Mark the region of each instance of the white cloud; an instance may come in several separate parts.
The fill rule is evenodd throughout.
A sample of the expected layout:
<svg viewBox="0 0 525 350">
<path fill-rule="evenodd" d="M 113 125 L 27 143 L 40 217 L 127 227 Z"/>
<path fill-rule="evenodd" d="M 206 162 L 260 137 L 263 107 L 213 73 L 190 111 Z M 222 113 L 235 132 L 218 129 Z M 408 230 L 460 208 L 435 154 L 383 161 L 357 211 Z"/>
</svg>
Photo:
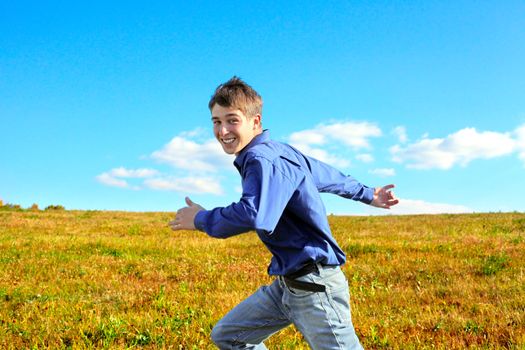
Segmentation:
<svg viewBox="0 0 525 350">
<path fill-rule="evenodd" d="M 337 122 L 330 124 L 321 124 L 312 129 L 304 130 L 292 133 L 289 137 L 289 143 L 303 152 L 329 164 L 340 167 L 347 167 L 351 163 L 347 160 L 331 153 L 337 153 L 343 145 L 343 148 L 349 147 L 354 150 L 367 149 L 371 148 L 369 141 L 370 137 L 378 137 L 382 135 L 381 131 L 376 125 L 366 122 Z"/>
<path fill-rule="evenodd" d="M 356 159 L 357 159 L 365 163 L 370 163 L 374 161 L 374 157 L 370 154 L 358 154 L 357 156 L 356 154 Z"/>
<path fill-rule="evenodd" d="M 201 127 L 199 127 L 193 130 L 181 132 L 179 135 L 180 136 L 184 138 L 200 139 L 205 138 L 205 137 L 208 133 L 207 130 Z"/>
<path fill-rule="evenodd" d="M 400 163 L 406 163 L 408 168 L 427 169 L 435 168 L 442 169 L 449 169 L 455 165 L 465 166 L 474 159 L 488 159 L 510 154 L 515 150 L 516 142 L 512 137 L 510 133 L 501 133 L 488 131 L 480 132 L 473 128 L 465 128 L 443 138 L 428 139 L 426 135 L 420 140 L 405 147 L 395 145 L 389 149 L 393 157 L 393 161 Z"/>
<path fill-rule="evenodd" d="M 147 179 L 143 182 L 145 186 L 151 189 L 158 190 L 173 191 L 185 193 L 200 194 L 209 194 L 220 195 L 224 193 L 218 179 L 210 177 L 188 177 L 184 178 L 166 177 L 164 178 L 157 178 Z"/>
<path fill-rule="evenodd" d="M 441 214 L 448 213 L 452 214 L 457 213 L 471 213 L 475 211 L 467 206 L 452 204 L 427 202 L 422 200 L 404 199 L 400 199 L 398 204 L 387 210 L 372 207 L 368 207 L 369 214 L 378 215 L 401 215 L 424 214 Z"/>
<path fill-rule="evenodd" d="M 398 139 L 400 143 L 406 143 L 408 139 L 406 131 L 406 128 L 403 126 L 396 126 L 392 131 L 392 132 Z"/>
<path fill-rule="evenodd" d="M 305 130 L 292 133 L 289 137 L 290 142 L 299 144 L 303 144 L 303 143 L 311 145 L 324 145 L 326 142 L 326 134 L 323 130 L 317 129 L 315 130 Z"/>
<path fill-rule="evenodd" d="M 181 136 L 176 136 L 160 150 L 153 152 L 150 156 L 157 161 L 169 164 L 174 167 L 179 169 L 195 171 L 215 172 L 221 169 L 228 169 L 232 168 L 233 158 L 225 154 L 217 140 L 212 139 L 199 143 Z M 188 133 L 184 133 L 185 136 L 191 135 Z"/>
<path fill-rule="evenodd" d="M 388 210 L 393 214 L 429 214 L 452 213 L 469 213 L 474 212 L 474 210 L 465 206 L 461 205 L 442 203 L 437 203 L 427 202 L 422 200 L 400 199 L 400 203 Z"/>
<path fill-rule="evenodd" d="M 158 174 L 158 171 L 153 169 L 142 168 L 136 169 L 127 169 L 123 167 L 118 167 L 120 168 L 115 168 L 110 171 L 109 174 L 114 177 L 129 178 L 145 178 L 154 176 Z"/>
<path fill-rule="evenodd" d="M 396 175 L 395 170 L 396 169 L 390 168 L 379 168 L 371 170 L 370 169 L 369 173 L 375 175 L 382 177 L 391 177 Z"/>
<path fill-rule="evenodd" d="M 137 186 L 132 186 L 126 181 L 121 178 L 145 178 L 154 176 L 158 174 L 158 170 L 142 168 L 136 169 L 127 169 L 123 167 L 118 167 L 120 168 L 115 168 L 109 171 L 96 176 L 97 181 L 103 184 L 111 187 L 128 188 L 135 190 L 139 190 L 141 188 Z"/>
<path fill-rule="evenodd" d="M 161 173 L 157 170 L 148 168 L 128 169 L 124 167 L 115 168 L 98 176 L 97 180 L 105 185 L 125 188 L 140 189 L 140 187 L 131 185 L 125 178 L 135 178 L 144 179 L 140 186 L 156 190 L 175 191 L 187 193 L 203 193 L 221 195 L 223 192 L 218 179 L 206 175 L 206 173 L 216 172 L 222 169 L 234 169 L 232 165 L 233 157 L 226 155 L 219 144 L 215 139 L 206 139 L 206 134 L 202 128 L 191 131 L 182 132 L 161 149 L 153 152 L 149 158 L 173 166 L 177 172 L 185 171 L 185 177 L 178 177 Z M 190 175 L 199 174 L 196 176 Z"/>
<path fill-rule="evenodd" d="M 125 180 L 119 179 L 114 177 L 108 173 L 103 173 L 97 176 L 96 177 L 97 181 L 105 185 L 113 187 L 128 188 L 129 186 L 128 182 Z"/>
<path fill-rule="evenodd" d="M 328 141 L 332 141 L 336 140 L 345 145 L 355 149 L 370 148 L 370 145 L 368 139 L 371 137 L 378 137 L 382 135 L 381 131 L 376 125 L 366 122 L 338 122 L 340 123 L 325 124 L 327 125 L 321 124 L 312 129 L 295 132 L 290 135 L 289 139 L 292 144 L 325 145 Z"/>
<path fill-rule="evenodd" d="M 525 166 L 525 124 L 515 129 L 514 133 L 516 136 L 516 140 L 517 148 L 519 153 L 518 154 L 519 158 L 523 161 Z"/>
<path fill-rule="evenodd" d="M 294 144 L 293 146 L 297 148 L 302 152 L 312 157 L 334 166 L 344 168 L 350 166 L 350 161 L 336 156 L 329 153 L 325 150 L 320 148 L 311 147 L 310 145 L 306 144 Z"/>
</svg>

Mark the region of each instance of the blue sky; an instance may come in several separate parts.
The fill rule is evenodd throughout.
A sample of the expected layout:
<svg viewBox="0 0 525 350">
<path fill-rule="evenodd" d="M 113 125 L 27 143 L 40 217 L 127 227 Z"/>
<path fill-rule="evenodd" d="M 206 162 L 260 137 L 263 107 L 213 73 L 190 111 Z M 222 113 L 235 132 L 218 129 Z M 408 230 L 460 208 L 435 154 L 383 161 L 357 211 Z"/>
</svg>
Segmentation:
<svg viewBox="0 0 525 350">
<path fill-rule="evenodd" d="M 521 1 L 423 1 L 355 1 L 153 2 L 17 2 L 0 3 L 0 199 L 23 206 L 61 204 L 70 209 L 98 209 L 144 211 L 174 211 L 182 206 L 186 195 L 207 208 L 230 204 L 240 197 L 240 179 L 232 164 L 233 158 L 223 155 L 213 138 L 207 103 L 216 86 L 237 74 L 263 95 L 263 125 L 276 140 L 289 142 L 373 187 L 394 182 L 402 203 L 389 213 L 525 211 L 525 25 L 525 3 Z M 347 200 L 323 194 L 329 214 L 377 214 L 381 211 Z"/>
</svg>

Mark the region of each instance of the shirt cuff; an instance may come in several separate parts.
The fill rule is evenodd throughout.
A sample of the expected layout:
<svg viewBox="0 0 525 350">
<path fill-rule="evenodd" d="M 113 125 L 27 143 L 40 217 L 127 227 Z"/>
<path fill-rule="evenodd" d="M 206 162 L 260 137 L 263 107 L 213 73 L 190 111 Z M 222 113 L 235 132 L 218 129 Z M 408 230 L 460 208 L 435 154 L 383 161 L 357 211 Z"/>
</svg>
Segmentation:
<svg viewBox="0 0 525 350">
<path fill-rule="evenodd" d="M 375 189 L 376 188 L 364 186 L 362 195 L 360 199 L 360 201 L 367 204 L 371 204 L 372 200 L 373 202 Z"/>
<path fill-rule="evenodd" d="M 209 212 L 206 210 L 200 210 L 196 215 L 194 219 L 194 225 L 196 229 L 202 231 L 206 232 L 206 225 Z"/>
</svg>

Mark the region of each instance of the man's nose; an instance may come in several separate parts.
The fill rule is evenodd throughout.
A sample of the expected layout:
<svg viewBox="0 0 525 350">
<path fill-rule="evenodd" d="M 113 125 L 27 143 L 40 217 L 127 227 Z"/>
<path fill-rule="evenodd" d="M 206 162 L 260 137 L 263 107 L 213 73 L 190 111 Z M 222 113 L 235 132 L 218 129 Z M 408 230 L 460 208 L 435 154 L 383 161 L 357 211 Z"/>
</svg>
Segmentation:
<svg viewBox="0 0 525 350">
<path fill-rule="evenodd" d="M 220 126 L 219 130 L 219 134 L 222 136 L 227 135 L 229 131 L 227 127 L 223 125 L 224 126 Z"/>
</svg>

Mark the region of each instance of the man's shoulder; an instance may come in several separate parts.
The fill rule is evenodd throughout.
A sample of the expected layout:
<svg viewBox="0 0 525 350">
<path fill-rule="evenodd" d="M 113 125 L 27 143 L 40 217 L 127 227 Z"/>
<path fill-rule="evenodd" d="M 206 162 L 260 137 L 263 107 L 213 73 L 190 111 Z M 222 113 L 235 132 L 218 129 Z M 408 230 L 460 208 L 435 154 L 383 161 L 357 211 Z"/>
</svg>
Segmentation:
<svg viewBox="0 0 525 350">
<path fill-rule="evenodd" d="M 279 142 L 274 140 L 267 140 L 267 141 L 256 145 L 250 148 L 247 152 L 245 160 L 260 158 L 265 159 L 272 162 L 282 154 L 290 152 L 290 146 L 284 143 Z"/>
<path fill-rule="evenodd" d="M 257 145 L 249 149 L 244 159 L 244 163 L 242 167 L 249 166 L 252 164 L 268 165 L 283 169 L 291 167 L 294 168 L 302 168 L 305 164 L 305 160 L 301 153 L 291 146 L 285 143 L 271 140 Z"/>
</svg>

